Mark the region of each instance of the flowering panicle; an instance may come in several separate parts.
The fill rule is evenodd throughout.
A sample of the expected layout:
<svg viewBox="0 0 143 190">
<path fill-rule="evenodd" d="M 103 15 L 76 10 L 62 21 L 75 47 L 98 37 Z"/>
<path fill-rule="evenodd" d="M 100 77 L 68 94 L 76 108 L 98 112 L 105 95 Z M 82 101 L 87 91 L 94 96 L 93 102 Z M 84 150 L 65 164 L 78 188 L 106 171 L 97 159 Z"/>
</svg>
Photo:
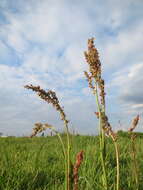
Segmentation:
<svg viewBox="0 0 143 190">
<path fill-rule="evenodd" d="M 35 136 L 39 133 L 43 132 L 44 131 L 48 128 L 53 128 L 52 125 L 47 124 L 49 123 L 44 124 L 40 123 L 35 123 L 35 127 L 33 128 L 33 132 L 30 137 L 31 137 L 31 138 Z"/>
<path fill-rule="evenodd" d="M 102 126 L 103 129 L 106 135 L 111 137 L 113 141 L 116 141 L 117 139 L 117 134 L 113 131 L 111 126 L 108 120 L 108 118 L 105 114 L 105 112 L 101 112 Z M 95 112 L 95 114 L 99 120 L 99 112 Z"/>
<path fill-rule="evenodd" d="M 116 141 L 117 140 L 117 136 L 115 132 L 113 131 L 111 126 L 108 120 L 108 117 L 104 114 L 106 113 L 102 113 L 101 116 L 103 124 L 103 130 L 106 132 L 104 133 L 111 137 L 113 141 Z"/>
<path fill-rule="evenodd" d="M 105 96 L 104 85 L 104 81 L 101 77 L 101 63 L 99 59 L 99 55 L 97 49 L 95 47 L 94 42 L 94 38 L 92 38 L 88 40 L 88 49 L 87 53 L 86 51 L 84 52 L 85 58 L 89 66 L 89 69 L 90 75 L 85 71 L 84 73 L 88 81 L 89 85 L 90 88 L 92 89 L 96 89 L 97 84 L 100 90 L 100 101 L 103 106 L 105 106 Z M 95 85 L 94 87 L 93 83 L 94 81 Z"/>
<path fill-rule="evenodd" d="M 128 131 L 130 132 L 134 132 L 133 131 L 136 127 L 138 123 L 140 118 L 138 114 L 133 120 L 132 122 L 132 126 L 130 127 Z"/>
<path fill-rule="evenodd" d="M 78 171 L 83 160 L 83 151 L 81 151 L 77 154 L 76 159 L 76 161 L 74 165 L 73 172 L 74 186 L 74 190 L 78 190 L 78 179 L 79 181 Z"/>
<path fill-rule="evenodd" d="M 44 90 L 40 88 L 40 86 L 27 85 L 23 87 L 25 87 L 25 88 L 33 90 L 33 91 L 37 92 L 38 96 L 39 96 L 48 103 L 53 105 L 53 107 L 55 107 L 57 111 L 59 111 L 61 117 L 61 121 L 62 119 L 67 125 L 68 121 L 68 119 L 67 121 L 66 116 L 62 107 L 60 106 L 59 101 L 57 97 L 55 92 L 51 90 L 47 91 L 47 92 Z"/>
<path fill-rule="evenodd" d="M 94 38 L 92 38 L 88 40 L 88 51 L 86 52 L 84 52 L 86 61 L 89 66 L 89 70 L 90 74 L 87 74 L 89 73 L 85 71 L 84 73 L 86 77 L 90 88 L 93 90 L 94 94 L 98 93 L 97 92 L 97 88 L 99 89 L 100 103 L 100 108 L 99 112 L 95 112 L 96 115 L 98 119 L 101 117 L 102 124 L 102 128 L 107 135 L 111 136 L 111 137 L 115 142 L 117 138 L 117 137 L 115 133 L 114 133 L 110 124 L 108 120 L 108 118 L 105 113 L 105 94 L 106 96 L 105 89 L 105 83 L 101 76 L 101 63 L 99 59 L 99 55 L 97 50 L 95 47 L 94 42 Z"/>
<path fill-rule="evenodd" d="M 86 50 L 84 53 L 86 60 L 89 65 L 89 70 L 92 75 L 92 77 L 96 78 L 97 81 L 101 76 L 101 64 L 99 58 L 97 49 L 95 47 L 94 42 L 94 38 L 92 38 L 88 40 L 88 49 L 87 53 Z"/>
<path fill-rule="evenodd" d="M 33 128 L 33 132 L 31 136 L 30 135 L 31 138 L 35 136 L 39 133 L 40 133 L 46 129 L 44 128 L 42 123 L 35 123 L 35 127 Z"/>
<path fill-rule="evenodd" d="M 84 71 L 85 76 L 87 79 L 89 86 L 89 88 L 94 89 L 95 89 L 95 88 L 92 83 L 92 76 L 89 75 L 88 72 Z"/>
<path fill-rule="evenodd" d="M 104 88 L 104 80 L 100 78 L 99 85 L 100 92 L 101 102 L 102 105 L 105 105 L 105 96 L 106 94 Z"/>
</svg>

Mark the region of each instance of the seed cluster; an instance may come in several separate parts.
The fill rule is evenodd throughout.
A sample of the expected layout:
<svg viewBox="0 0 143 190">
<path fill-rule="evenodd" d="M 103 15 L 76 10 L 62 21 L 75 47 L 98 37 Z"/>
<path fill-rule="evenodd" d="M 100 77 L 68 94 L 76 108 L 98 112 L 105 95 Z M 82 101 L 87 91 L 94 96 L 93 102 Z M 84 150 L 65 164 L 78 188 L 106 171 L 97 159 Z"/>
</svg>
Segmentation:
<svg viewBox="0 0 143 190">
<path fill-rule="evenodd" d="M 68 123 L 68 119 L 67 121 L 66 116 L 62 107 L 60 106 L 59 101 L 57 97 L 55 92 L 51 90 L 47 91 L 47 92 L 44 90 L 39 87 L 41 86 L 34 86 L 31 84 L 32 85 L 28 85 L 24 86 L 25 88 L 30 89 L 36 92 L 37 92 L 38 96 L 40 96 L 40 98 L 44 100 L 48 103 L 53 105 L 53 108 L 54 106 L 59 113 L 60 113 L 61 119 L 62 120 L 67 124 Z"/>
<path fill-rule="evenodd" d="M 132 124 L 128 131 L 130 132 L 134 132 L 133 131 L 136 127 L 138 123 L 140 118 L 138 114 L 134 119 L 133 118 Z"/>
<path fill-rule="evenodd" d="M 102 120 L 103 124 L 103 126 L 102 126 L 106 134 L 111 137 L 113 141 L 116 141 L 117 139 L 117 134 L 113 131 L 111 126 L 108 120 L 108 118 L 105 114 L 105 113 L 102 112 L 101 115 Z"/>
<path fill-rule="evenodd" d="M 93 83 L 92 78 L 93 77 L 89 75 L 88 72 L 84 71 L 85 76 L 87 79 L 89 86 L 91 89 L 95 89 L 95 88 L 92 83 Z"/>
<path fill-rule="evenodd" d="M 91 89 L 95 89 L 97 84 L 99 88 L 100 90 L 100 98 L 101 104 L 105 106 L 105 98 L 104 85 L 104 81 L 101 77 L 101 63 L 99 59 L 99 55 L 97 49 L 95 47 L 94 42 L 94 38 L 92 38 L 88 40 L 88 49 L 87 53 L 86 50 L 84 53 L 86 61 L 89 67 L 89 70 L 90 74 L 88 74 L 88 72 L 84 71 L 85 76 L 87 79 L 89 86 Z M 94 82 L 96 83 L 94 86 L 93 83 Z"/>
<path fill-rule="evenodd" d="M 44 131 L 48 128 L 52 128 L 52 126 L 47 123 L 45 124 L 39 123 L 35 123 L 35 127 L 33 128 L 33 132 L 30 137 L 31 137 L 31 138 L 35 136 L 39 133 L 43 132 Z"/>
<path fill-rule="evenodd" d="M 85 152 L 81 151 L 76 155 L 76 160 L 73 171 L 74 186 L 74 190 L 78 190 L 78 179 L 79 181 L 78 171 L 83 160 L 83 153 Z"/>
<path fill-rule="evenodd" d="M 31 138 L 35 136 L 39 133 L 40 133 L 46 129 L 44 128 L 42 123 L 35 123 L 35 127 L 33 128 L 33 132 L 31 136 L 30 135 Z"/>
<path fill-rule="evenodd" d="M 88 82 L 89 87 L 92 89 L 94 94 L 96 95 L 97 91 L 97 87 L 99 89 L 100 103 L 100 114 L 99 112 L 95 112 L 96 115 L 98 119 L 101 117 L 102 124 L 102 128 L 108 136 L 109 134 L 113 140 L 116 141 L 117 137 L 115 133 L 114 133 L 110 124 L 108 120 L 108 118 L 105 113 L 105 95 L 106 95 L 105 90 L 105 85 L 104 81 L 101 76 L 101 63 L 99 59 L 99 55 L 97 50 L 95 47 L 94 42 L 94 38 L 92 38 L 88 40 L 88 51 L 84 53 L 86 61 L 89 67 L 89 73 L 86 71 L 84 71 L 85 76 Z M 104 109 L 102 109 L 103 107 Z"/>
<path fill-rule="evenodd" d="M 86 50 L 84 53 L 86 60 L 89 65 L 89 70 L 92 75 L 92 77 L 97 78 L 95 79 L 99 79 L 101 75 L 101 64 L 99 58 L 98 52 L 96 48 L 95 47 L 94 42 L 94 38 L 92 38 L 88 40 L 88 49 L 87 53 Z"/>
</svg>

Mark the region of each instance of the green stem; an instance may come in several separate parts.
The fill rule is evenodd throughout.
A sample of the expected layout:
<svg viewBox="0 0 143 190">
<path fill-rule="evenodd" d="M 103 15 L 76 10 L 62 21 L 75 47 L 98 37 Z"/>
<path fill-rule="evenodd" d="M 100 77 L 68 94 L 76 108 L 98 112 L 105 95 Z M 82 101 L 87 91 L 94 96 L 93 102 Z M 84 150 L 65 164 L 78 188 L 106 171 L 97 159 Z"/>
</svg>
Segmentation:
<svg viewBox="0 0 143 190">
<path fill-rule="evenodd" d="M 50 129 L 54 132 L 55 132 L 59 139 L 60 143 L 61 143 L 64 156 L 65 164 L 65 171 L 66 181 L 65 186 L 65 190 L 67 190 L 67 156 L 65 146 L 63 141 L 59 132 L 52 128 Z"/>
<path fill-rule="evenodd" d="M 117 142 L 113 140 L 116 154 L 116 164 L 117 168 L 116 181 L 116 190 L 119 190 L 119 176 L 120 178 L 119 174 L 120 170 L 119 172 L 119 152 Z"/>
<path fill-rule="evenodd" d="M 57 131 L 53 129 L 52 129 L 56 134 L 57 135 L 62 146 L 64 157 L 66 160 L 66 151 L 65 146 L 61 137 L 61 136 L 58 131 Z"/>
<path fill-rule="evenodd" d="M 132 149 L 132 153 L 133 157 L 132 155 L 133 159 L 134 171 L 135 176 L 136 190 L 138 190 L 139 186 L 138 179 L 138 171 L 137 167 L 136 154 L 136 150 L 134 142 L 134 139 L 132 139 L 131 142 Z"/>
<path fill-rule="evenodd" d="M 101 110 L 99 102 L 97 87 L 95 87 L 95 88 L 94 92 L 93 92 L 96 98 L 96 103 L 98 108 L 99 116 L 99 121 L 100 137 L 100 151 L 101 161 L 103 172 L 103 177 L 104 177 L 103 181 L 103 185 L 105 188 L 105 190 L 109 189 L 108 188 L 107 182 L 107 178 L 105 164 L 105 153 L 104 155 L 105 151 L 105 138 L 104 131 L 102 127 L 102 121 L 101 114 Z M 96 85 L 97 86 L 97 82 Z"/>
<path fill-rule="evenodd" d="M 70 190 L 70 141 L 69 132 L 68 125 L 66 121 L 64 121 L 64 125 L 66 130 L 67 140 L 67 169 L 66 178 L 66 182 L 67 188 L 65 189 Z"/>
</svg>

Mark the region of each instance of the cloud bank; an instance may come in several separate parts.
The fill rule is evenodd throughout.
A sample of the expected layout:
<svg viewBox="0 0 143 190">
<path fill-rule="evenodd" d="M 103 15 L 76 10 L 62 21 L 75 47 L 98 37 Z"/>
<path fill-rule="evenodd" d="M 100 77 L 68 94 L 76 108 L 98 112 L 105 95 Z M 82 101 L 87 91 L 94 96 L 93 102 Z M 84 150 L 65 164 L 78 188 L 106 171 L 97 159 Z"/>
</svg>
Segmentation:
<svg viewBox="0 0 143 190">
<path fill-rule="evenodd" d="M 87 48 L 87 39 L 93 36 L 96 36 L 96 46 L 99 50 L 103 71 L 103 75 L 106 81 L 107 103 L 107 110 L 114 129 L 119 129 L 118 120 L 121 120 L 124 124 L 123 130 L 128 128 L 130 119 L 138 113 L 143 114 L 143 100 L 142 96 L 143 92 L 141 85 L 143 81 L 143 53 L 142 55 L 143 44 L 141 40 L 143 35 L 143 14 L 142 12 L 143 4 L 141 0 L 134 1 L 132 0 L 126 0 L 122 3 L 117 0 L 98 1 L 98 0 L 81 1 L 75 0 L 74 1 L 62 0 L 58 1 L 54 0 L 44 0 L 40 1 L 36 0 L 23 1 L 9 0 L 2 0 L 0 7 L 0 90 L 0 131 L 6 134 L 13 135 L 28 135 L 30 132 L 35 122 L 48 122 L 56 126 L 58 129 L 62 130 L 62 124 L 56 111 L 50 106 L 46 104 L 31 92 L 22 88 L 26 84 L 40 85 L 42 88 L 55 90 L 65 110 L 70 121 L 70 125 L 77 131 L 83 134 L 94 134 L 98 132 L 97 122 L 93 113 L 97 110 L 94 102 L 94 98 L 89 91 L 87 83 L 82 72 L 88 68 L 84 59 L 83 53 Z M 139 130 L 142 130 L 140 125 Z"/>
</svg>

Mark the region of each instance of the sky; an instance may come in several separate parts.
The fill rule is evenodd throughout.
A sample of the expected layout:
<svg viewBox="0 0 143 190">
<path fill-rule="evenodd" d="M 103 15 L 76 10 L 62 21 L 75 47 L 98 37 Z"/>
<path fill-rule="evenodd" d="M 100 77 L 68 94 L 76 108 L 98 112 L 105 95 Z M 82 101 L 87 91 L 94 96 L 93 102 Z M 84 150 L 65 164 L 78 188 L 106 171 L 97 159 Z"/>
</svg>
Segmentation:
<svg viewBox="0 0 143 190">
<path fill-rule="evenodd" d="M 55 126 L 57 130 L 62 131 L 63 125 L 59 115 L 52 106 L 40 99 L 35 93 L 24 88 L 26 84 L 40 85 L 42 89 L 55 91 L 66 114 L 70 122 L 68 127 L 78 133 L 92 135 L 98 133 L 98 124 L 94 113 L 97 109 L 95 98 L 89 88 L 83 72 L 88 69 L 83 52 L 87 50 L 87 42 L 88 38 L 95 37 L 95 45 L 99 52 L 100 58 L 102 65 L 102 75 L 105 80 L 106 102 L 106 106 L 107 114 L 114 130 L 126 130 L 130 127 L 132 119 L 138 114 L 141 118 L 138 126 L 137 131 L 143 131 L 143 87 L 142 89 L 143 80 L 143 0 L 125 0 L 121 2 L 120 0 L 32 0 L 0 0 L 0 132 L 6 135 L 15 135 L 17 136 L 30 135 L 34 124 L 38 122 L 44 123 L 48 123 Z"/>
</svg>

